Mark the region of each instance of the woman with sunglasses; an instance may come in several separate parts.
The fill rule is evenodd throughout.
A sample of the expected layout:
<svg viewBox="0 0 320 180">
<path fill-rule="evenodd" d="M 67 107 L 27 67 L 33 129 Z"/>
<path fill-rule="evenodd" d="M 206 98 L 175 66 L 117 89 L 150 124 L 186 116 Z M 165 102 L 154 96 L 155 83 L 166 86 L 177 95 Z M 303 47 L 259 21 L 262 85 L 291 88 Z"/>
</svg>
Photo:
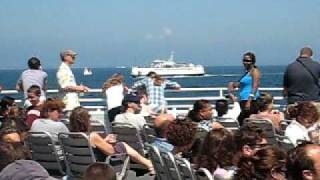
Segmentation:
<svg viewBox="0 0 320 180">
<path fill-rule="evenodd" d="M 260 95 L 258 89 L 260 82 L 261 73 L 257 66 L 255 65 L 256 61 L 256 58 L 253 52 L 248 52 L 243 55 L 243 63 L 245 70 L 245 72 L 238 82 L 230 82 L 228 88 L 230 93 L 232 93 L 235 89 L 239 88 L 240 103 L 241 111 L 240 116 L 239 114 L 238 119 L 241 126 L 243 121 L 243 120 L 248 117 L 252 114 L 257 112 L 257 108 L 255 106 L 255 101 L 259 96 Z"/>
</svg>

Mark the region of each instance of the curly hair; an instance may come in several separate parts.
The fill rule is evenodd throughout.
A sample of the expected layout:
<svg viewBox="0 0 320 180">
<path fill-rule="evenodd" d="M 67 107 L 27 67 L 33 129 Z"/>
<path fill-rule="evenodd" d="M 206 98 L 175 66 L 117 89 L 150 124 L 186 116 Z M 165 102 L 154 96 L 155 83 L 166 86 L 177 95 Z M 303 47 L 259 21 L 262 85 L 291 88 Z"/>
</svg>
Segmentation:
<svg viewBox="0 0 320 180">
<path fill-rule="evenodd" d="M 183 146 L 191 144 L 194 141 L 197 130 L 197 125 L 193 122 L 192 122 L 185 120 L 178 120 L 170 123 L 168 126 L 167 138 L 169 142 L 170 143 L 175 146 Z"/>
<path fill-rule="evenodd" d="M 70 131 L 73 132 L 89 132 L 90 130 L 90 115 L 87 109 L 81 106 L 76 108 L 71 112 L 70 119 Z"/>
<path fill-rule="evenodd" d="M 251 157 L 242 157 L 239 162 L 238 166 L 239 170 L 235 176 L 235 180 L 247 180 L 249 179 L 264 180 L 271 176 L 272 171 L 274 171 L 280 173 L 284 173 L 284 169 L 286 164 L 286 156 L 285 152 L 274 146 L 268 146 L 270 147 L 263 148 L 259 150 Z"/>
<path fill-rule="evenodd" d="M 52 99 L 54 100 L 49 100 L 45 101 L 43 105 L 41 107 L 41 113 L 40 113 L 42 118 L 48 118 L 48 113 L 55 110 L 61 111 L 65 108 L 65 104 L 60 100 L 56 99 Z"/>
<path fill-rule="evenodd" d="M 222 129 L 215 129 L 209 132 L 203 141 L 201 150 L 197 158 L 197 163 L 199 168 L 202 167 L 214 171 L 218 166 L 222 168 L 235 165 L 233 163 L 233 159 L 235 152 L 235 147 L 233 141 L 233 137 L 231 133 L 225 129 L 221 128 Z"/>
<path fill-rule="evenodd" d="M 288 109 L 290 117 L 297 118 L 295 119 L 299 122 L 304 122 L 309 124 L 313 124 L 314 123 L 319 119 L 319 115 L 316 107 L 312 102 L 308 101 L 306 102 L 300 102 L 295 106 Z"/>
</svg>

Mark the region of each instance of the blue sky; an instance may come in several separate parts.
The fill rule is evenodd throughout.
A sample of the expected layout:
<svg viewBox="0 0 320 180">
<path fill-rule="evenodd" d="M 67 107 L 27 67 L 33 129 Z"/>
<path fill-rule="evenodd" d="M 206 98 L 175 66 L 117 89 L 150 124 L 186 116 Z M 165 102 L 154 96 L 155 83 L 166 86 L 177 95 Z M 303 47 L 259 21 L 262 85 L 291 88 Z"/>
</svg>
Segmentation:
<svg viewBox="0 0 320 180">
<path fill-rule="evenodd" d="M 198 0 L 112 0 L 103 1 L 99 0 L 29 0 L 25 1 L 13 0 L 0 0 L 0 68 L 25 68 L 28 57 L 35 56 L 41 58 L 44 68 L 55 68 L 60 63 L 58 54 L 62 49 L 70 48 L 80 53 L 75 67 L 98 67 L 146 65 L 156 58 L 167 58 L 171 51 L 175 51 L 177 59 L 209 66 L 236 65 L 241 65 L 241 55 L 247 51 L 255 51 L 258 65 L 286 65 L 296 57 L 300 48 L 307 45 L 312 47 L 315 52 L 314 58 L 320 60 L 320 0 L 263 0 Z"/>
</svg>

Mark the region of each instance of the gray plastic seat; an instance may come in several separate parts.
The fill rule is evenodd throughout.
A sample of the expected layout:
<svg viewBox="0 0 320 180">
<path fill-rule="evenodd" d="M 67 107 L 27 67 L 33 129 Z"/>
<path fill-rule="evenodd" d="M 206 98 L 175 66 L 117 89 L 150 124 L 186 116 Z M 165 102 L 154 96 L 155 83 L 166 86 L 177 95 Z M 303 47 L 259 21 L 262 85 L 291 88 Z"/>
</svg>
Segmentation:
<svg viewBox="0 0 320 180">
<path fill-rule="evenodd" d="M 178 168 L 174 158 L 173 154 L 169 152 L 160 152 L 160 156 L 162 157 L 164 164 L 168 171 L 169 172 L 170 180 L 183 180 L 181 176 Z"/>
<path fill-rule="evenodd" d="M 59 133 L 59 141 L 62 147 L 64 156 L 67 168 L 67 174 L 69 177 L 74 179 L 81 178 L 83 174 L 89 165 L 97 161 L 96 160 L 93 149 L 90 144 L 88 136 L 84 133 L 79 132 L 75 133 Z M 112 165 L 117 174 L 117 179 L 122 179 L 126 176 L 127 170 L 129 166 L 129 156 L 126 154 L 115 154 L 107 157 L 106 162 Z"/>
<path fill-rule="evenodd" d="M 80 178 L 83 174 L 89 165 L 97 161 L 96 160 L 96 159 L 92 148 L 89 142 L 89 140 L 86 134 L 84 133 L 59 133 L 59 141 L 62 147 L 65 160 L 67 168 L 67 175 L 73 178 Z"/>
<path fill-rule="evenodd" d="M 58 143 L 53 141 L 52 136 L 47 132 L 30 132 L 26 140 L 26 143 L 30 149 L 31 154 L 32 156 L 32 160 L 36 161 L 40 164 L 52 175 L 64 175 L 65 173 L 65 169 L 64 158 L 62 152 Z"/>
<path fill-rule="evenodd" d="M 192 167 L 191 166 L 190 162 L 187 159 L 183 158 L 175 157 L 175 160 L 180 173 L 182 179 L 185 180 L 196 180 L 196 176 Z"/>
<path fill-rule="evenodd" d="M 144 144 L 140 133 L 138 129 L 132 125 L 128 123 L 117 123 L 113 122 L 112 125 L 112 132 L 113 134 L 117 134 L 117 140 L 120 141 L 125 142 L 134 149 L 144 156 L 146 155 L 146 153 L 144 149 Z"/>
<path fill-rule="evenodd" d="M 196 172 L 196 174 L 197 180 L 214 180 L 212 175 L 208 169 L 204 168 L 199 168 Z"/>
<path fill-rule="evenodd" d="M 143 127 L 143 134 L 146 141 L 146 142 L 150 144 L 154 142 L 156 138 L 156 133 L 154 128 L 153 125 L 149 124 L 145 124 Z"/>
<path fill-rule="evenodd" d="M 286 136 L 276 135 L 276 140 L 279 147 L 286 151 L 293 149 L 295 147 L 288 137 Z"/>
<path fill-rule="evenodd" d="M 235 131 L 239 130 L 240 126 L 238 121 L 234 119 L 230 118 L 223 118 L 217 117 L 219 118 L 216 118 L 218 123 L 219 123 L 224 126 L 227 130 L 234 131 Z"/>
<path fill-rule="evenodd" d="M 169 180 L 170 178 L 169 172 L 167 170 L 167 168 L 166 168 L 162 158 L 160 155 L 159 149 L 157 147 L 150 145 L 148 146 L 149 150 L 148 154 L 150 159 L 151 160 L 156 172 L 156 176 L 157 180 Z"/>
<path fill-rule="evenodd" d="M 267 119 L 260 119 L 250 118 L 246 118 L 244 121 L 244 125 L 249 124 L 253 124 L 262 129 L 266 135 L 269 144 L 273 144 L 276 143 L 276 137 L 275 139 L 276 132 L 275 128 L 272 123 L 271 120 Z"/>
</svg>

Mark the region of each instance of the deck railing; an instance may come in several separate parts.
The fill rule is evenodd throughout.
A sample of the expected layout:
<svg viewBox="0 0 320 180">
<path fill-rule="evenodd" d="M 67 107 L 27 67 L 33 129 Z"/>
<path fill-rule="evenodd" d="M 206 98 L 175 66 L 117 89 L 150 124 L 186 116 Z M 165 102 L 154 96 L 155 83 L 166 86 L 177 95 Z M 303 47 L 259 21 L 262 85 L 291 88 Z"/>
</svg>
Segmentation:
<svg viewBox="0 0 320 180">
<path fill-rule="evenodd" d="M 173 111 L 180 110 L 184 110 L 191 109 L 194 101 L 201 99 L 206 99 L 212 101 L 219 99 L 224 98 L 224 96 L 227 92 L 227 88 L 223 87 L 205 87 L 203 88 L 182 88 L 179 90 L 166 90 L 166 99 L 168 103 L 168 109 Z M 104 111 L 106 108 L 106 100 L 103 94 L 101 89 L 90 89 L 84 96 L 80 96 L 80 103 L 85 107 L 91 110 L 96 111 Z M 282 95 L 282 88 L 265 88 L 263 87 L 258 89 L 261 91 L 269 92 L 274 95 L 275 107 L 280 108 L 284 106 L 284 99 Z M 2 90 L 0 94 L 4 95 L 8 95 L 17 98 L 16 102 L 21 103 L 23 98 L 21 93 L 20 93 L 15 90 Z M 47 97 L 53 97 L 57 96 L 58 90 L 56 89 L 51 89 L 47 91 Z"/>
</svg>

